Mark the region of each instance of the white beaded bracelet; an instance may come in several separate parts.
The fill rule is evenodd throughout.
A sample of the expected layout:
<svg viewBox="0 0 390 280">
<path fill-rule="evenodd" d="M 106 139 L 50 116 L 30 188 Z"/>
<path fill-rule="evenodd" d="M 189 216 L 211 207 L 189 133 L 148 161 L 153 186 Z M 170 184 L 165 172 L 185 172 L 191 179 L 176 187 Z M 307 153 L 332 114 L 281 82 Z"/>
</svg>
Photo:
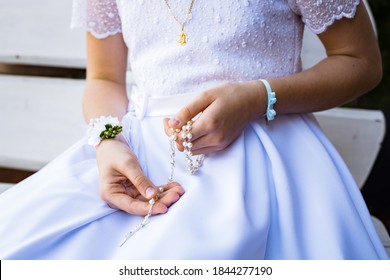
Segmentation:
<svg viewBox="0 0 390 280">
<path fill-rule="evenodd" d="M 122 132 L 122 127 L 119 122 L 118 118 L 110 116 L 102 116 L 98 118 L 92 118 L 89 123 L 89 127 L 86 132 L 88 139 L 88 144 L 92 146 L 97 146 L 102 140 L 115 138 L 118 134 Z"/>
<path fill-rule="evenodd" d="M 274 119 L 276 115 L 276 111 L 273 108 L 273 107 L 277 100 L 276 98 L 276 94 L 272 89 L 268 81 L 263 79 L 260 79 L 260 80 L 264 85 L 266 89 L 267 93 L 267 106 L 266 113 L 264 114 L 266 121 L 266 122 L 268 126 L 268 122 Z"/>
</svg>

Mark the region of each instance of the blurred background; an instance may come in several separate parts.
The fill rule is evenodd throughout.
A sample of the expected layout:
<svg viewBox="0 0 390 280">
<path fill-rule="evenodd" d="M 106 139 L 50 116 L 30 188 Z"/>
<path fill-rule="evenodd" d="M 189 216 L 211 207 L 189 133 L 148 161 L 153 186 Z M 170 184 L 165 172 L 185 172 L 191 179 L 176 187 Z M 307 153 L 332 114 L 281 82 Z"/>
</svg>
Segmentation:
<svg viewBox="0 0 390 280">
<path fill-rule="evenodd" d="M 383 61 L 383 78 L 380 84 L 371 92 L 346 105 L 352 107 L 372 109 L 378 109 L 382 110 L 386 118 L 386 134 L 380 152 L 369 177 L 366 182 L 362 190 L 363 195 L 368 206 L 373 215 L 381 219 L 390 232 L 390 179 L 389 175 L 390 171 L 390 19 L 389 15 L 390 11 L 390 1 L 386 0 L 368 0 L 373 15 L 375 19 L 380 47 Z"/>
</svg>

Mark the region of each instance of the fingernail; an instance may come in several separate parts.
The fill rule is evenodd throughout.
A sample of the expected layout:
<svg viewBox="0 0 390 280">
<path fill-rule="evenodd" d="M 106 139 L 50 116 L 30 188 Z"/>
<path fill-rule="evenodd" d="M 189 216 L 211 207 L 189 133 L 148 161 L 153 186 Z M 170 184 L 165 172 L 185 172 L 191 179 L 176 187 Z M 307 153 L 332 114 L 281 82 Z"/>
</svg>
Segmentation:
<svg viewBox="0 0 390 280">
<path fill-rule="evenodd" d="M 162 210 L 155 210 L 157 211 L 152 213 L 155 215 L 159 215 L 164 214 L 168 212 L 168 208 L 166 208 Z"/>
<path fill-rule="evenodd" d="M 146 197 L 149 198 L 153 197 L 155 192 L 153 187 L 148 187 L 146 191 Z"/>
<path fill-rule="evenodd" d="M 175 127 L 180 126 L 181 122 L 177 119 L 175 118 L 177 117 L 174 117 L 170 119 L 168 123 L 169 126 L 171 127 Z"/>
</svg>

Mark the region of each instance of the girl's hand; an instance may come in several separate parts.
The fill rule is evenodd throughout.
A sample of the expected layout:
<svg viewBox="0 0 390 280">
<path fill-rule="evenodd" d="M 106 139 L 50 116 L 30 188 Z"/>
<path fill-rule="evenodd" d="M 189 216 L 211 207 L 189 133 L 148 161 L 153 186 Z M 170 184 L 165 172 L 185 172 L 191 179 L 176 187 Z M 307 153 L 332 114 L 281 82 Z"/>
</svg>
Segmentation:
<svg viewBox="0 0 390 280">
<path fill-rule="evenodd" d="M 160 194 L 158 189 L 144 174 L 135 155 L 130 149 L 121 135 L 118 135 L 115 140 L 104 140 L 98 145 L 96 150 L 99 173 L 100 196 L 105 200 L 110 207 L 122 210 L 130 214 L 141 215 L 147 215 L 149 207 L 149 200 L 156 197 L 159 192 L 159 198 L 153 207 L 153 214 L 159 214 L 166 213 L 169 207 L 179 199 L 184 193 L 184 189 L 178 184 L 174 182 L 164 186 L 164 191 Z"/>
<path fill-rule="evenodd" d="M 180 110 L 173 119 L 164 119 L 165 134 L 170 135 L 170 128 L 181 129 L 181 127 L 200 113 L 202 113 L 193 123 L 191 132 L 193 136 L 191 140 L 193 146 L 191 150 L 194 155 L 207 153 L 222 150 L 232 143 L 240 134 L 249 121 L 262 115 L 266 110 L 266 92 L 264 87 L 260 81 L 253 81 L 242 83 L 228 83 L 211 89 L 201 93 L 192 101 Z M 182 137 L 178 137 L 177 142 L 177 146 L 180 151 L 184 150 Z"/>
</svg>

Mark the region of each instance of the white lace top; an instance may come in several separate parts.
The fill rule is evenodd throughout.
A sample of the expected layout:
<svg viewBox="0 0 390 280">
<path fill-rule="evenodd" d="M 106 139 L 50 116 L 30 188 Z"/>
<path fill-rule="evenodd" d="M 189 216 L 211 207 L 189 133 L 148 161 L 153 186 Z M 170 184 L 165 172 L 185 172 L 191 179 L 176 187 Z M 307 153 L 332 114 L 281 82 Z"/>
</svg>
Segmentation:
<svg viewBox="0 0 390 280">
<path fill-rule="evenodd" d="M 300 54 L 302 43 L 303 27 L 305 23 L 314 33 L 321 33 L 337 19 L 344 17 L 350 18 L 354 16 L 359 0 L 238 0 L 234 1 L 212 0 L 195 0 L 191 14 L 184 27 L 189 40 L 185 46 L 180 46 L 177 42 L 180 27 L 169 12 L 163 0 L 74 0 L 72 26 L 84 28 L 98 38 L 103 38 L 121 31 L 129 50 L 129 62 L 134 80 L 142 94 L 153 95 L 168 95 L 199 91 L 217 83 L 229 81 L 238 81 L 285 76 L 301 70 Z M 191 0 L 168 0 L 174 14 L 180 20 L 184 19 L 189 7 Z"/>
</svg>

